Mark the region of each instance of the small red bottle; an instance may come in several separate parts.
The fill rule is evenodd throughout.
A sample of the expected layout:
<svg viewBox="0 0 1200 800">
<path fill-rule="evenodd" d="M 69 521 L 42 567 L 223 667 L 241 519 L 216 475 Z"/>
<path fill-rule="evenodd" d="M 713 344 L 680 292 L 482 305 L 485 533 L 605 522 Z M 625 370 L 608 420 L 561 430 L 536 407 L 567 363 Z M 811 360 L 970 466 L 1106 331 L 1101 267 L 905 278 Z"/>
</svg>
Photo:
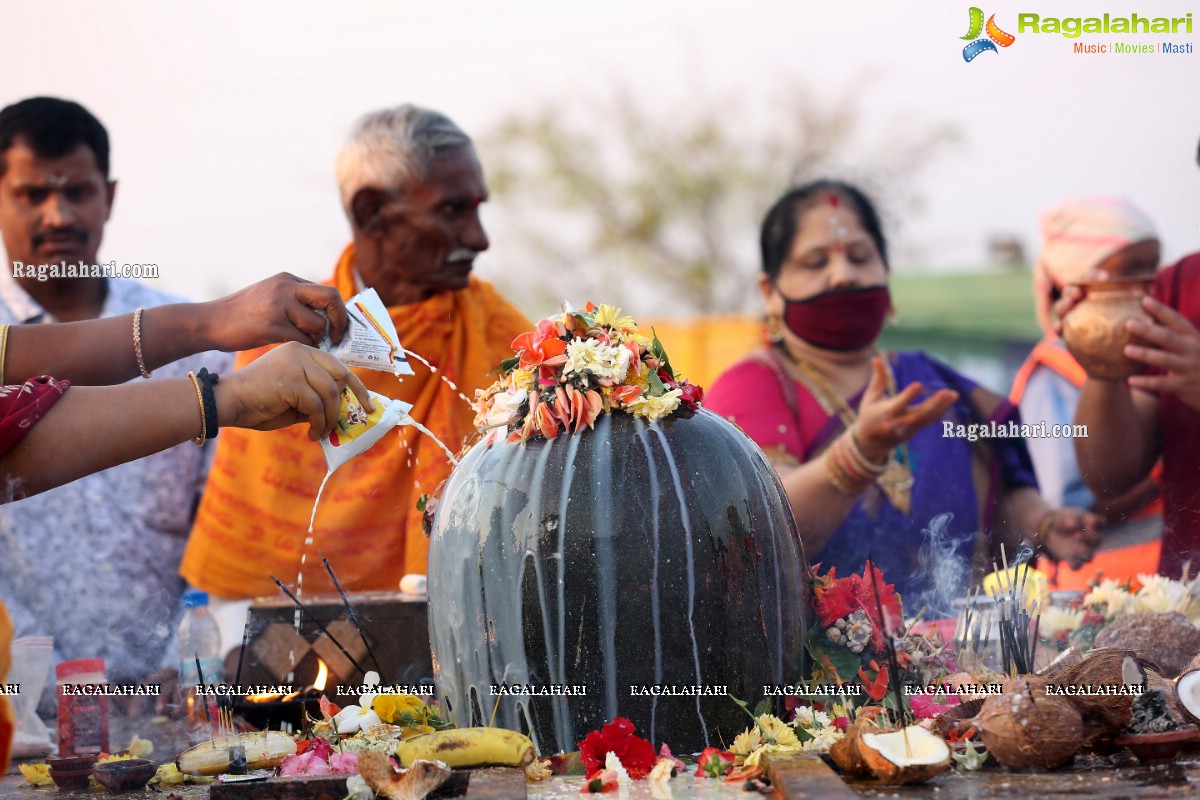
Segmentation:
<svg viewBox="0 0 1200 800">
<path fill-rule="evenodd" d="M 92 658 L 62 662 L 56 666 L 58 739 L 60 755 L 89 755 L 109 752 L 109 708 L 107 695 L 103 693 L 106 688 L 104 659 Z"/>
</svg>

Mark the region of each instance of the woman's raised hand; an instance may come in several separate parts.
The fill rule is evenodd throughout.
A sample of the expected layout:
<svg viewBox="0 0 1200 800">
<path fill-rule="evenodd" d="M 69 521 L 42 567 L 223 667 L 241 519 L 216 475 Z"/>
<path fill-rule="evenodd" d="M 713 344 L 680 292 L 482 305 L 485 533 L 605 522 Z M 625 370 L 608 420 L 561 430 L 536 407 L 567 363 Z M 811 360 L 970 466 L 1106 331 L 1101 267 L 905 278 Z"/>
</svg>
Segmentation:
<svg viewBox="0 0 1200 800">
<path fill-rule="evenodd" d="M 912 383 L 900 390 L 892 398 L 887 395 L 888 382 L 886 368 L 881 356 L 872 359 L 872 374 L 860 403 L 854 437 L 866 458 L 881 464 L 895 447 L 907 441 L 918 431 L 939 419 L 958 399 L 958 393 L 949 389 L 941 389 L 919 403 L 915 403 L 924 388 L 919 382 Z"/>
</svg>

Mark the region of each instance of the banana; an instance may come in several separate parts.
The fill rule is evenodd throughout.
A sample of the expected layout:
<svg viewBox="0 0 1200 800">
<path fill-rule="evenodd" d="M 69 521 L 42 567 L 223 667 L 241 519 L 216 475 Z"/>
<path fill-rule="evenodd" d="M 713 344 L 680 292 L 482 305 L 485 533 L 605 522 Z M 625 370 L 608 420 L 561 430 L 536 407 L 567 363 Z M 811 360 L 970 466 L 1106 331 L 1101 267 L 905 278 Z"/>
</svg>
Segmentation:
<svg viewBox="0 0 1200 800">
<path fill-rule="evenodd" d="M 423 734 L 398 742 L 396 754 L 402 766 L 406 768 L 418 760 L 442 761 L 450 767 L 459 768 L 490 766 L 526 766 L 535 759 L 534 745 L 528 737 L 518 732 L 500 728 L 473 727 L 446 730 Z"/>
<path fill-rule="evenodd" d="M 256 769 L 278 766 L 285 757 L 296 753 L 296 744 L 290 735 L 276 731 L 263 731 L 225 736 L 201 743 L 180 754 L 176 760 L 177 769 L 182 773 L 193 775 L 216 775 L 228 771 L 231 748 L 239 745 L 245 748 L 248 769 Z"/>
</svg>

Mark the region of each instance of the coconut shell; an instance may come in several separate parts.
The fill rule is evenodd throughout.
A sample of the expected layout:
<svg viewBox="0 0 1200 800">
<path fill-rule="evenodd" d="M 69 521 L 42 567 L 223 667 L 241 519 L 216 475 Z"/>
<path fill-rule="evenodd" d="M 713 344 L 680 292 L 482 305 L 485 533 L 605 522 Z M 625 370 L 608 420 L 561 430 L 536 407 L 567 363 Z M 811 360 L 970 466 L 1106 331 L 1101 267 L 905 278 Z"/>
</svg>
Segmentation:
<svg viewBox="0 0 1200 800">
<path fill-rule="evenodd" d="M 937 717 L 934 721 L 932 731 L 946 739 L 952 732 L 963 731 L 970 727 L 973 719 L 982 708 L 985 698 L 981 697 L 961 702 Z"/>
<path fill-rule="evenodd" d="M 834 762 L 846 775 L 854 777 L 868 777 L 873 774 L 866 764 L 859 746 L 862 733 L 876 730 L 866 719 L 860 719 L 851 724 L 847 729 L 844 736 L 830 746 L 829 753 L 830 757 Z"/>
<path fill-rule="evenodd" d="M 1083 739 L 1083 722 L 1079 710 L 1063 697 L 1045 695 L 1046 681 L 1031 677 L 1007 681 L 1004 694 L 987 697 L 977 719 L 982 739 L 989 752 L 999 763 L 1011 769 L 1051 769 L 1069 762 L 1080 749 Z"/>
<path fill-rule="evenodd" d="M 1200 631 L 1178 612 L 1157 613 L 1153 612 L 1137 612 L 1121 616 L 1097 635 L 1094 642 L 1095 648 L 1124 648 L 1134 650 L 1139 658 L 1151 662 L 1165 677 L 1173 678 L 1181 673 L 1200 652 Z"/>
<path fill-rule="evenodd" d="M 866 767 L 880 782 L 891 785 L 901 785 L 925 782 L 948 770 L 951 762 L 949 749 L 938 735 L 912 725 L 908 730 L 912 736 L 935 737 L 945 749 L 945 758 L 935 763 L 923 764 L 897 764 L 890 760 L 880 751 L 869 745 L 865 739 L 860 738 L 858 748 Z"/>
<path fill-rule="evenodd" d="M 1148 692 L 1159 688 L 1165 693 L 1169 713 L 1173 720 L 1180 723 L 1186 723 L 1199 720 L 1191 716 L 1178 698 L 1177 691 L 1177 681 L 1172 681 L 1153 671 L 1148 671 L 1145 690 Z"/>
<path fill-rule="evenodd" d="M 1062 698 L 1076 706 L 1082 716 L 1084 732 L 1083 747 L 1087 749 L 1103 749 L 1106 741 L 1117 735 L 1131 723 L 1133 695 L 1070 695 Z M 1068 685 L 1098 687 L 1124 684 L 1123 665 L 1126 657 L 1133 657 L 1146 675 L 1154 671 L 1152 665 L 1136 656 L 1135 651 L 1121 648 L 1105 648 L 1091 651 L 1085 660 L 1077 664 L 1056 669 L 1046 675 L 1047 683 L 1062 686 Z"/>
</svg>

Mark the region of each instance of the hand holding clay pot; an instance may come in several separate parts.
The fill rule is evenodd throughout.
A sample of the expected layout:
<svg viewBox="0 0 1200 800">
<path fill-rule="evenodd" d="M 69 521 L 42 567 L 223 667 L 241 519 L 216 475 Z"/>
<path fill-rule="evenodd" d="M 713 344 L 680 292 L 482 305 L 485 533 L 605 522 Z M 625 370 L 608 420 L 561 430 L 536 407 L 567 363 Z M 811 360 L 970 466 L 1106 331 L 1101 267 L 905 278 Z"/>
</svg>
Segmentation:
<svg viewBox="0 0 1200 800">
<path fill-rule="evenodd" d="M 1129 358 L 1126 354 L 1126 346 L 1135 342 L 1128 323 L 1135 320 L 1149 326 L 1153 320 L 1141 305 L 1150 281 L 1144 278 L 1099 280 L 1078 284 L 1084 295 L 1065 315 L 1062 321 L 1062 335 L 1067 348 L 1085 370 L 1090 378 L 1104 380 L 1120 380 L 1144 371 L 1147 363 Z"/>
<path fill-rule="evenodd" d="M 1130 379 L 1130 386 L 1151 391 L 1173 393 L 1192 409 L 1200 411 L 1200 331 L 1187 319 L 1174 310 L 1151 298 L 1143 298 L 1143 306 L 1151 320 L 1130 322 L 1128 326 L 1135 337 L 1146 345 L 1131 344 L 1125 348 L 1125 355 L 1136 361 L 1165 370 L 1166 375 L 1136 376 Z"/>
</svg>

